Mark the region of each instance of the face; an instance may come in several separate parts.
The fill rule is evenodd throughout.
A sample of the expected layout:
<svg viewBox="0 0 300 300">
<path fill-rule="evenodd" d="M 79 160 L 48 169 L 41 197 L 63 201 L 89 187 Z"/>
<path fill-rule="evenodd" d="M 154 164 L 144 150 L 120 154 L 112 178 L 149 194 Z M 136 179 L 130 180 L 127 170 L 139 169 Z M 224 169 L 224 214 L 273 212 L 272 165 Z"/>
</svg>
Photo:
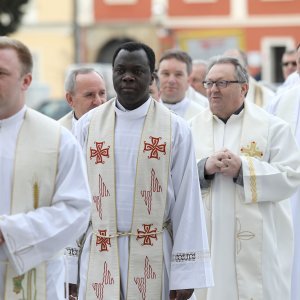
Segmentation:
<svg viewBox="0 0 300 300">
<path fill-rule="evenodd" d="M 32 79 L 31 74 L 22 75 L 22 67 L 18 57 L 16 51 L 12 49 L 0 49 L 0 119 L 4 119 L 9 117 L 13 115 L 19 111 L 23 107 L 25 100 L 25 92 L 30 85 Z"/>
<path fill-rule="evenodd" d="M 282 70 L 284 79 L 286 79 L 291 73 L 295 72 L 297 68 L 296 59 L 296 53 L 292 54 L 284 54 L 282 58 Z"/>
<path fill-rule="evenodd" d="M 183 100 L 190 83 L 190 79 L 187 70 L 187 66 L 185 63 L 174 58 L 169 58 L 171 59 L 166 59 L 160 62 L 158 71 L 158 75 L 160 82 L 160 88 L 161 98 L 163 102 L 170 103 L 177 103 Z"/>
<path fill-rule="evenodd" d="M 246 93 L 248 89 L 248 84 L 232 83 L 227 86 L 226 88 L 220 89 L 214 84 L 211 88 L 207 89 L 207 95 L 212 113 L 221 118 L 226 119 L 230 117 L 234 112 L 240 108 L 243 103 Z M 215 81 L 224 80 L 233 81 L 237 80 L 235 74 L 235 70 L 233 65 L 228 63 L 229 64 L 216 64 L 209 70 L 205 80 Z"/>
<path fill-rule="evenodd" d="M 152 82 L 153 78 L 150 69 L 148 58 L 145 51 L 142 49 L 130 52 L 123 49 L 118 53 L 115 59 L 113 70 L 113 84 L 119 101 L 126 109 L 131 110 L 135 109 L 143 104 L 148 100 L 149 96 L 149 87 Z"/>
<path fill-rule="evenodd" d="M 95 72 L 84 74 L 77 74 L 76 79 L 75 87 L 73 93 L 69 92 L 65 95 L 69 104 L 73 109 L 76 117 L 78 119 L 90 110 L 102 104 L 107 101 L 107 97 L 105 84 L 103 79 L 100 75 Z"/>
<path fill-rule="evenodd" d="M 193 67 L 192 72 L 190 76 L 191 86 L 198 92 L 205 96 L 206 96 L 206 90 L 203 86 L 202 82 L 205 80 L 206 72 L 206 66 L 201 64 L 194 64 Z"/>
</svg>

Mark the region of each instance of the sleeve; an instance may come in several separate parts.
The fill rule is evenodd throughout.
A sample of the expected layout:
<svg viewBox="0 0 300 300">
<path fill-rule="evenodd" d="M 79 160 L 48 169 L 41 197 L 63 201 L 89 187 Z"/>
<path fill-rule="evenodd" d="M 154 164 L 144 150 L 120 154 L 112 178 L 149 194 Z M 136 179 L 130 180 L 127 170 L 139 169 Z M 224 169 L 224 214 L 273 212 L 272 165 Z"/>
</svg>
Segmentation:
<svg viewBox="0 0 300 300">
<path fill-rule="evenodd" d="M 300 184 L 300 153 L 294 137 L 290 128 L 289 125 L 282 121 L 278 121 L 278 118 L 273 117 L 271 121 L 273 124 L 270 129 L 267 152 L 265 155 L 265 161 L 263 161 L 253 157 L 242 157 L 242 163 L 245 201 L 246 203 L 270 201 L 275 202 L 289 198 L 296 190 Z"/>
<path fill-rule="evenodd" d="M 182 132 L 183 135 L 175 137 L 175 142 L 172 148 L 171 175 L 174 189 L 175 203 L 171 212 L 171 217 L 173 228 L 173 244 L 170 273 L 170 290 L 201 288 L 212 286 L 213 282 L 211 265 L 206 228 L 198 177 L 197 166 L 192 139 L 191 132 L 187 126 Z"/>
<path fill-rule="evenodd" d="M 10 261 L 18 274 L 23 273 L 55 255 L 72 241 L 78 237 L 86 230 L 89 220 L 91 199 L 86 171 L 84 165 L 82 152 L 79 145 L 73 136 L 67 129 L 63 128 L 62 131 L 57 174 L 55 189 L 51 206 L 47 207 L 41 207 L 33 211 L 7 216 L 3 216 L 0 222 L 0 227 L 5 239 L 4 247 Z M 11 240 L 18 241 L 18 243 L 9 242 Z M 14 239 L 9 239 L 10 235 Z"/>
<path fill-rule="evenodd" d="M 197 164 L 199 177 L 199 181 L 201 189 L 209 188 L 211 183 L 211 180 L 213 180 L 215 176 L 214 174 L 210 175 L 205 175 L 205 165 L 208 158 L 203 158 L 205 159 L 201 159 Z"/>
</svg>

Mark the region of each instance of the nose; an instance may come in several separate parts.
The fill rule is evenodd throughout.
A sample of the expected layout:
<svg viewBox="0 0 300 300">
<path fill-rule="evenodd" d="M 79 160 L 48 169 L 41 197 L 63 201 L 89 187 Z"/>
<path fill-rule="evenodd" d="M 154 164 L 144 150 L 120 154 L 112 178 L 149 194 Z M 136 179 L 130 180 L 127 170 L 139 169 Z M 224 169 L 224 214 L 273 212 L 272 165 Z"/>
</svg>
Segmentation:
<svg viewBox="0 0 300 300">
<path fill-rule="evenodd" d="M 134 81 L 134 76 L 130 73 L 127 72 L 122 78 L 123 81 Z"/>
<path fill-rule="evenodd" d="M 219 87 L 217 85 L 215 81 L 210 89 L 212 91 L 219 91 Z"/>
<path fill-rule="evenodd" d="M 93 105 L 98 106 L 104 102 L 102 97 L 98 94 L 97 94 L 93 100 Z"/>
</svg>

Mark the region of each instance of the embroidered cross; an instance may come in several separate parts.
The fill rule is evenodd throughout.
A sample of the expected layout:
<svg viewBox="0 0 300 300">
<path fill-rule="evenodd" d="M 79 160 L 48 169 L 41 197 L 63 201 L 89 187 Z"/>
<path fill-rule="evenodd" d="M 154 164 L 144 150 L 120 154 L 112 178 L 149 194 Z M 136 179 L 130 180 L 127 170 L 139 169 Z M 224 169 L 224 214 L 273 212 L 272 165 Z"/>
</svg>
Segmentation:
<svg viewBox="0 0 300 300">
<path fill-rule="evenodd" d="M 114 280 L 113 277 L 112 277 L 107 265 L 107 263 L 105 260 L 104 267 L 102 282 L 96 283 L 92 283 L 92 286 L 95 292 L 97 299 L 102 300 L 103 300 L 104 296 L 104 291 L 105 285 L 112 285 L 114 284 Z"/>
<path fill-rule="evenodd" d="M 111 246 L 110 238 L 106 237 L 107 231 L 108 230 L 98 230 L 99 234 L 98 236 L 97 234 L 96 246 L 99 245 L 101 245 L 99 252 L 105 251 L 109 251 L 108 249 L 108 245 Z"/>
<path fill-rule="evenodd" d="M 103 157 L 104 156 L 109 158 L 109 150 L 110 146 L 106 147 L 108 148 L 102 149 L 102 148 L 105 142 L 95 142 L 96 148 L 97 149 L 92 149 L 90 146 L 90 159 L 93 159 L 91 158 L 96 157 L 96 161 L 95 164 L 101 163 L 104 164 Z"/>
<path fill-rule="evenodd" d="M 152 203 L 152 194 L 155 192 L 161 192 L 162 190 L 162 188 L 157 178 L 154 170 L 152 168 L 151 173 L 151 181 L 150 190 L 143 190 L 142 189 L 141 194 L 147 207 L 148 214 L 150 215 L 151 211 Z"/>
<path fill-rule="evenodd" d="M 151 265 L 150 264 L 149 259 L 146 255 L 144 267 L 144 277 L 134 277 L 134 281 L 136 284 L 141 295 L 143 300 L 146 300 L 147 286 L 147 280 L 152 279 L 156 279 L 156 274 L 153 270 Z"/>
<path fill-rule="evenodd" d="M 262 157 L 263 155 L 264 154 L 260 151 L 259 150 L 255 141 L 252 141 L 251 144 L 244 148 L 244 147 L 241 148 L 241 152 L 247 156 L 254 157 Z"/>
<path fill-rule="evenodd" d="M 155 228 L 152 230 L 150 230 L 153 224 L 143 224 L 144 230 L 144 231 L 138 229 L 137 232 L 137 240 L 142 239 L 144 239 L 142 246 L 146 245 L 153 246 L 153 244 L 151 240 L 152 238 L 157 240 L 157 236 L 156 231 L 157 233 L 157 228 Z"/>
<path fill-rule="evenodd" d="M 160 144 L 159 146 L 159 141 L 161 138 L 162 137 L 158 137 L 158 138 L 150 136 L 151 142 L 152 143 L 146 143 L 148 142 L 144 141 L 144 147 L 143 152 L 148 151 L 150 151 L 150 155 L 148 157 L 149 159 L 153 158 L 160 159 L 158 156 L 159 152 L 163 153 L 165 156 L 166 152 L 166 143 Z"/>
</svg>

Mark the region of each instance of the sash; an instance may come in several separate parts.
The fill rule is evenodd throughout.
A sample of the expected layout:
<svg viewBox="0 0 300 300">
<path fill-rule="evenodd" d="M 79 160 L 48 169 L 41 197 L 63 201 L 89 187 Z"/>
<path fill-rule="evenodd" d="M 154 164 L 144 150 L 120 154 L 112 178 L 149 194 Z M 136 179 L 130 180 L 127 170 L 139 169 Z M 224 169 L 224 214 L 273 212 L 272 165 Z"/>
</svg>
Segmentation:
<svg viewBox="0 0 300 300">
<path fill-rule="evenodd" d="M 11 206 L 11 214 L 33 211 L 39 207 L 50 206 L 54 192 L 57 169 L 58 155 L 60 139 L 60 128 L 58 124 L 29 108 L 28 107 L 17 140 L 15 159 Z M 16 276 L 15 272 L 9 264 L 7 268 L 5 291 L 5 300 L 46 300 L 46 266 L 44 262 L 35 268 L 20 276 Z M 22 264 L 22 258 L 16 254 L 19 264 Z"/>
<path fill-rule="evenodd" d="M 61 125 L 65 127 L 69 130 L 72 131 L 72 124 L 73 114 L 74 112 L 72 111 L 68 113 L 60 119 L 58 121 Z"/>
<path fill-rule="evenodd" d="M 163 220 L 166 202 L 170 160 L 171 136 L 171 114 L 169 110 L 152 99 L 145 120 L 141 137 L 136 168 L 134 203 L 131 232 L 127 233 L 117 232 L 116 215 L 114 142 L 115 128 L 115 101 L 112 100 L 95 109 L 89 128 L 87 155 L 88 173 L 93 197 L 92 216 L 93 237 L 92 238 L 87 281 L 86 299 L 97 299 L 101 300 L 120 299 L 120 275 L 118 255 L 117 237 L 124 235 L 129 236 L 130 242 L 127 287 L 127 299 L 161 299 L 162 291 L 163 249 Z"/>
<path fill-rule="evenodd" d="M 245 101 L 242 134 L 240 142 L 240 151 L 239 155 L 245 156 L 247 160 L 247 166 L 251 175 L 250 183 L 251 187 L 252 203 L 245 203 L 244 195 L 236 185 L 235 214 L 235 238 L 236 254 L 235 252 L 236 268 L 237 288 L 239 295 L 239 299 L 248 299 L 263 300 L 262 271 L 262 255 L 263 223 L 262 216 L 257 201 L 257 194 L 256 175 L 253 159 L 265 160 L 269 126 L 267 113 L 254 105 Z M 213 129 L 214 118 L 210 111 L 206 110 L 197 117 L 192 124 L 193 135 L 199 137 L 194 139 L 197 159 L 201 159 L 209 156 L 219 149 L 215 149 L 214 144 L 214 127 Z M 213 218 L 211 193 L 214 185 L 214 181 L 212 181 L 210 188 L 202 190 L 209 242 L 211 245 L 212 225 L 213 227 L 212 218 Z"/>
</svg>

